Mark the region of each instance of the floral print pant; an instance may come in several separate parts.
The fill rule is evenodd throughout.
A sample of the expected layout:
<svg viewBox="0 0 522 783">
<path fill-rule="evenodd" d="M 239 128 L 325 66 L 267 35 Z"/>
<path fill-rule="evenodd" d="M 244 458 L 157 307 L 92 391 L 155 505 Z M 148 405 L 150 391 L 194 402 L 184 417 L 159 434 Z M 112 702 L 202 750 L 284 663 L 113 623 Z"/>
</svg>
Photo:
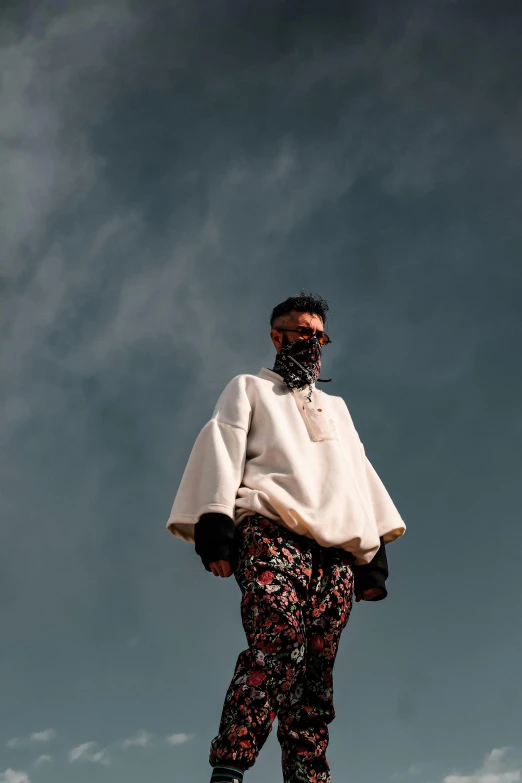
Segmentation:
<svg viewBox="0 0 522 783">
<path fill-rule="evenodd" d="M 350 566 L 351 556 L 342 550 L 323 548 L 314 541 L 295 534 L 259 515 L 246 517 L 238 526 L 238 562 L 235 575 L 242 593 L 241 615 L 249 647 L 239 656 L 223 709 L 218 735 L 211 743 L 210 764 L 232 763 L 245 770 L 252 767 L 271 730 L 274 719 L 278 716 L 278 737 L 282 750 L 282 764 L 285 783 L 330 783 L 330 773 L 325 754 L 328 742 L 328 725 L 334 718 L 332 673 L 341 633 L 348 620 L 352 606 L 353 574 Z"/>
</svg>

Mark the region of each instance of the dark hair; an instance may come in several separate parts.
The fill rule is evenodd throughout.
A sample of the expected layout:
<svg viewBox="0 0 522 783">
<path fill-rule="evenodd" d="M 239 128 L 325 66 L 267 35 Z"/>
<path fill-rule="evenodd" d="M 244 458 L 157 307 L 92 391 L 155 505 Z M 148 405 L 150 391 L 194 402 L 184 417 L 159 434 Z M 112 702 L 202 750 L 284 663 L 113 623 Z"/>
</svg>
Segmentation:
<svg viewBox="0 0 522 783">
<path fill-rule="evenodd" d="M 320 296 L 311 294 L 307 296 L 302 290 L 300 295 L 295 297 L 289 297 L 283 302 L 279 304 L 273 309 L 270 320 L 270 324 L 273 329 L 275 323 L 280 317 L 284 316 L 293 311 L 308 313 L 319 316 L 326 327 L 327 322 L 326 314 L 329 309 L 327 302 Z"/>
</svg>

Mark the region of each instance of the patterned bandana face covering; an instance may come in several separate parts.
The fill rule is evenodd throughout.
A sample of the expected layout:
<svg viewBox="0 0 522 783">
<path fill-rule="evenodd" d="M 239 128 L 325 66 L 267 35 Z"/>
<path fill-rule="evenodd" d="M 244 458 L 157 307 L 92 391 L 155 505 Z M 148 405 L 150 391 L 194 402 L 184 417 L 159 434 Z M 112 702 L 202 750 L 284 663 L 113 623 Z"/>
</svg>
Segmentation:
<svg viewBox="0 0 522 783">
<path fill-rule="evenodd" d="M 319 379 L 322 346 L 317 337 L 308 339 L 296 340 L 283 346 L 276 356 L 273 371 L 281 375 L 289 388 L 301 388 L 309 384 L 308 402 L 311 402 L 312 384 L 316 381 L 328 383 L 330 379 Z"/>
</svg>

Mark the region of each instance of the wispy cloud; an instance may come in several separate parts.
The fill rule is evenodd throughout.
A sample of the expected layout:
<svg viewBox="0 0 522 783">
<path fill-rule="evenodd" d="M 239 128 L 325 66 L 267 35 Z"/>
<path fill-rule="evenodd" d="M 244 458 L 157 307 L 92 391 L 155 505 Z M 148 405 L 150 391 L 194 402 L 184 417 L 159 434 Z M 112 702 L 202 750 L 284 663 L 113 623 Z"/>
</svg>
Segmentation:
<svg viewBox="0 0 522 783">
<path fill-rule="evenodd" d="M 106 766 L 110 766 L 111 760 L 107 749 L 98 749 L 99 747 L 98 743 L 91 741 L 82 744 L 72 749 L 69 753 L 69 762 L 73 763 L 78 762 L 85 762 L 98 763 Z"/>
<path fill-rule="evenodd" d="M 151 744 L 153 736 L 152 734 L 144 730 L 140 730 L 137 734 L 122 741 L 121 747 L 126 749 L 133 747 L 145 747 Z"/>
<path fill-rule="evenodd" d="M 522 779 L 522 759 L 515 759 L 509 748 L 498 748 L 491 751 L 486 757 L 481 767 L 470 775 L 450 774 L 443 779 L 442 783 L 519 783 Z"/>
<path fill-rule="evenodd" d="M 188 742 L 194 738 L 195 734 L 190 734 L 181 732 L 183 733 L 175 733 L 166 737 L 166 741 L 169 745 L 174 746 L 178 746 L 184 744 Z"/>
<path fill-rule="evenodd" d="M 398 772 L 394 773 L 391 777 L 392 780 L 402 780 L 408 777 L 415 776 L 419 775 L 422 771 L 420 767 L 416 765 L 410 765 L 405 772 Z"/>
<path fill-rule="evenodd" d="M 91 68 L 106 50 L 128 34 L 128 26 L 131 19 L 124 2 L 115 1 L 109 5 L 95 2 L 84 8 L 79 7 L 49 19 L 47 25 L 37 13 L 27 20 L 26 35 L 17 40 L 13 29 L 10 44 L 3 46 L 0 55 L 1 70 L 6 76 L 2 101 L 2 117 L 0 125 L 0 158 L 6 189 L 0 196 L 1 210 L 0 226 L 2 237 L 4 272 L 9 277 L 20 274 L 19 262 L 26 261 L 20 247 L 30 234 L 37 238 L 45 228 L 46 219 L 75 191 L 80 195 L 92 184 L 99 163 L 88 153 L 84 133 L 78 124 L 74 132 L 74 138 L 67 139 L 65 131 L 66 101 L 77 77 Z"/>
<path fill-rule="evenodd" d="M 34 733 L 30 736 L 31 741 L 44 743 L 52 741 L 56 738 L 56 730 L 50 728 L 43 731 Z"/>
<path fill-rule="evenodd" d="M 91 149 L 86 129 L 89 124 L 81 119 L 81 111 L 71 111 L 70 97 L 78 80 L 97 70 L 107 51 L 115 53 L 119 45 L 131 36 L 135 21 L 124 0 L 116 0 L 109 5 L 96 1 L 82 6 L 81 2 L 65 13 L 45 18 L 36 12 L 27 21 L 27 34 L 18 38 L 13 27 L 9 45 L 3 46 L 0 52 L 0 69 L 5 76 L 0 125 L 0 166 L 5 184 L 0 196 L 0 279 L 7 284 L 10 296 L 2 310 L 2 320 L 12 335 L 4 344 L 7 374 L 13 371 L 18 375 L 25 363 L 23 356 L 12 365 L 11 338 L 21 347 L 25 342 L 27 350 L 36 341 L 38 328 L 48 328 L 58 315 L 70 283 L 69 274 L 64 284 L 57 283 L 55 294 L 48 299 L 50 291 L 46 284 L 62 264 L 60 249 L 52 240 L 50 252 L 42 251 L 41 241 L 48 246 L 48 222 L 51 215 L 66 209 L 69 198 L 81 199 L 95 187 L 101 163 Z M 0 438 L 11 417 L 23 419 L 28 410 L 22 398 L 17 406 L 12 397 L 8 413 L 0 420 Z M 16 287 L 16 279 L 32 269 L 40 270 L 23 294 Z M 104 79 L 96 85 L 96 111 L 103 111 L 106 99 Z M 38 306 L 35 299 L 32 318 L 30 301 L 37 292 L 33 285 L 37 277 L 43 298 Z M 13 313 L 20 305 L 29 317 L 25 327 Z M 86 94 L 84 111 L 91 113 L 87 106 L 91 99 Z"/>
<path fill-rule="evenodd" d="M 51 763 L 53 759 L 51 755 L 47 754 L 41 754 L 34 762 L 34 768 L 38 768 L 42 766 L 47 763 Z"/>
<path fill-rule="evenodd" d="M 0 774 L 0 783 L 30 783 L 30 779 L 26 772 L 18 771 L 9 768 L 4 772 Z"/>
<path fill-rule="evenodd" d="M 304 226 L 320 207 L 344 196 L 358 179 L 376 167 L 385 170 L 395 187 L 431 187 L 443 173 L 455 177 L 457 154 L 452 143 L 453 111 L 446 116 L 434 140 L 432 124 L 419 128 L 420 149 L 413 149 L 395 112 L 383 123 L 368 122 L 375 112 L 374 102 L 355 103 L 336 129 L 340 138 L 329 141 L 326 158 L 311 139 L 287 137 L 273 139 L 260 156 L 240 156 L 210 170 L 206 177 L 187 171 L 207 194 L 208 214 L 189 221 L 181 239 L 177 230 L 164 232 L 163 244 L 153 241 L 146 221 L 131 207 L 120 212 L 110 198 L 97 223 L 76 220 L 78 228 L 69 234 L 74 253 L 60 241 L 46 241 L 38 263 L 38 274 L 28 277 L 23 296 L 13 295 L 13 306 L 5 311 L 9 337 L 3 351 L 11 381 L 23 381 L 24 394 L 15 382 L 4 408 L 2 428 L 6 437 L 36 411 L 39 392 L 25 382 L 34 356 L 44 353 L 52 363 L 59 359 L 47 339 L 59 323 L 67 329 L 72 312 L 91 300 L 107 282 L 107 259 L 123 254 L 129 262 L 118 286 L 106 289 L 113 306 L 62 361 L 68 371 L 81 375 L 96 373 L 125 358 L 138 342 L 176 338 L 177 331 L 187 318 L 205 313 L 206 319 L 192 318 L 190 330 L 182 335 L 199 353 L 211 335 L 213 348 L 202 357 L 212 378 L 212 363 L 233 365 L 234 352 L 214 327 L 227 318 L 220 306 L 212 308 L 214 289 L 204 295 L 195 279 L 223 266 L 239 275 L 244 267 L 245 237 L 239 226 L 248 233 L 249 270 L 263 265 L 273 246 Z M 4 195 L 8 209 L 4 234 L 9 262 L 8 278 L 24 268 L 26 247 L 37 241 L 49 215 L 59 210 L 75 193 L 102 203 L 107 198 L 103 159 L 93 151 L 87 123 L 75 122 L 69 110 L 75 79 L 103 59 L 105 51 L 125 39 L 134 22 L 126 3 L 117 2 L 63 15 L 37 35 L 12 46 L 6 66 L 17 77 L 10 80 L 6 104 L 7 139 L 17 138 L 16 157 L 6 141 L 4 156 L 13 168 Z M 393 54 L 387 48 L 369 51 L 366 60 L 360 52 L 335 51 L 318 64 L 288 62 L 288 91 L 296 100 L 321 79 L 350 79 L 353 71 L 375 78 L 384 105 L 407 86 L 413 106 L 425 91 L 407 77 L 419 32 L 410 29 L 408 41 Z M 71 58 L 53 74 L 40 67 L 49 52 L 65 47 Z M 107 87 L 97 83 L 97 102 L 88 116 L 103 119 Z M 264 62 L 249 77 L 269 85 L 275 74 Z M 347 165 L 345 158 L 347 145 L 360 150 Z M 134 262 L 141 255 L 151 259 L 146 271 Z M 397 73 L 392 85 L 385 80 L 390 68 Z M 222 74 L 219 89 L 227 93 L 227 78 Z M 281 80 L 278 61 L 277 82 Z"/>
<path fill-rule="evenodd" d="M 15 748 L 27 746 L 33 743 L 47 743 L 53 741 L 56 737 L 56 731 L 51 728 L 33 733 L 27 737 L 17 737 L 9 739 L 6 744 L 8 748 Z"/>
</svg>

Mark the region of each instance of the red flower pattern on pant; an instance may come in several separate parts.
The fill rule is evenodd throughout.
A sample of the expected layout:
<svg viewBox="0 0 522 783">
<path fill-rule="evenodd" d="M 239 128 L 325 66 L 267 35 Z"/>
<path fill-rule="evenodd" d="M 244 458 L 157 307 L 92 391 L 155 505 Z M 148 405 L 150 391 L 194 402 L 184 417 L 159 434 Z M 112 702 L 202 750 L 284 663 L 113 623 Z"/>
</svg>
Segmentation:
<svg viewBox="0 0 522 783">
<path fill-rule="evenodd" d="M 210 764 L 233 763 L 246 770 L 253 765 L 272 728 L 273 721 L 278 715 L 278 737 L 282 750 L 284 783 L 329 783 L 331 779 L 325 753 L 328 743 L 328 725 L 334 718 L 332 673 L 341 633 L 347 622 L 352 608 L 353 578 L 349 555 L 342 550 L 322 548 L 313 540 L 294 534 L 260 515 L 255 515 L 244 519 L 237 529 L 239 556 L 235 576 L 242 593 L 241 612 L 248 648 L 240 654 L 225 701 L 218 734 L 211 743 Z"/>
</svg>

